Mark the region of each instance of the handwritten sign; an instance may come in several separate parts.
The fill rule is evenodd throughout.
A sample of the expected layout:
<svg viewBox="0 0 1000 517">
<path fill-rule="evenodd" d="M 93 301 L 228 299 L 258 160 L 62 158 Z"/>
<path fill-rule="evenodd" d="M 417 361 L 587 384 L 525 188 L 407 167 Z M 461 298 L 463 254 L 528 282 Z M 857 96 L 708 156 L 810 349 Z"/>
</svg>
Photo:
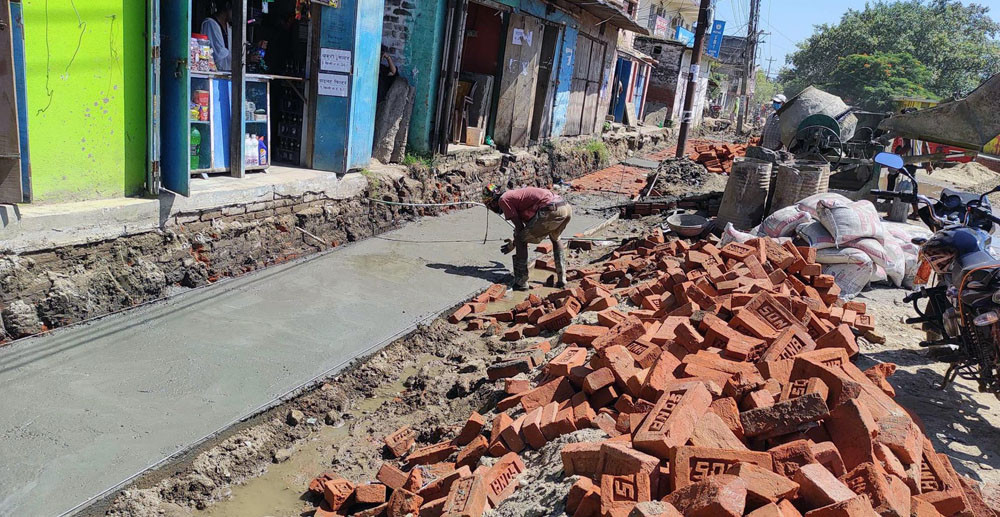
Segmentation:
<svg viewBox="0 0 1000 517">
<path fill-rule="evenodd" d="M 327 48 L 321 48 L 320 65 L 321 70 L 325 71 L 347 73 L 351 72 L 352 53 L 348 50 L 333 49 Z"/>
<path fill-rule="evenodd" d="M 349 79 L 347 75 L 337 74 L 332 74 L 320 73 L 318 76 L 318 94 L 322 96 L 348 97 L 348 85 Z"/>
</svg>

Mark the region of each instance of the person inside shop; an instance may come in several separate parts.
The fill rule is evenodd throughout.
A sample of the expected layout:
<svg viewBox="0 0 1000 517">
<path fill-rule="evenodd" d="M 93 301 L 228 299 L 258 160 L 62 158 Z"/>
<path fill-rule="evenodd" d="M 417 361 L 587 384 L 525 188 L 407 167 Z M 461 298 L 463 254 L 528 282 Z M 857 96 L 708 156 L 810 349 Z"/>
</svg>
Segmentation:
<svg viewBox="0 0 1000 517">
<path fill-rule="evenodd" d="M 203 21 L 201 27 L 201 33 L 207 36 L 211 45 L 216 68 L 220 71 L 231 71 L 231 31 L 232 9 L 230 0 L 215 0 L 215 10 L 212 15 Z"/>
<path fill-rule="evenodd" d="M 388 46 L 382 45 L 381 50 L 380 66 L 377 90 L 377 103 L 381 103 L 384 99 L 389 89 L 392 85 L 397 75 L 398 70 L 390 54 Z"/>
</svg>

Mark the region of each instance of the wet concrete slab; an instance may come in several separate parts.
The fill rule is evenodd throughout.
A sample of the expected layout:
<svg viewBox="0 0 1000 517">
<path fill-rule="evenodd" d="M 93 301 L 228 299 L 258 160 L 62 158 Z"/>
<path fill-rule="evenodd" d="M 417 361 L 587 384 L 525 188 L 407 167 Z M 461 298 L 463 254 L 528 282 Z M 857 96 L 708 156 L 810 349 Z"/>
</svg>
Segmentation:
<svg viewBox="0 0 1000 517">
<path fill-rule="evenodd" d="M 419 221 L 401 229 L 292 264 L 277 267 L 186 293 L 162 302 L 0 348 L 0 515 L 56 515 L 76 508 L 171 455 L 268 406 L 301 385 L 336 372 L 353 359 L 379 347 L 508 274 L 509 259 L 497 250 L 511 230 L 494 215 L 490 222 L 490 242 L 484 245 L 484 209 L 477 208 Z M 600 223 L 598 218 L 576 215 L 566 236 Z"/>
</svg>

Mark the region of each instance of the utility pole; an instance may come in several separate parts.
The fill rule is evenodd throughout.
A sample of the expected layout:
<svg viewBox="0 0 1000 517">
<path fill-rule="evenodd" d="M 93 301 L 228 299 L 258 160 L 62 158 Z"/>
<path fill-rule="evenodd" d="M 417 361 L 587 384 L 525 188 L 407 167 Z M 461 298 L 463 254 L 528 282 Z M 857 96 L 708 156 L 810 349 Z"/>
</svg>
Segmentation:
<svg viewBox="0 0 1000 517">
<path fill-rule="evenodd" d="M 686 90 L 677 145 L 676 158 L 683 158 L 686 154 L 685 150 L 689 132 L 695 118 L 693 113 L 694 99 L 696 95 L 698 81 L 701 74 L 700 67 L 706 44 L 706 34 L 709 24 L 709 10 L 713 0 L 701 0 L 692 56 L 689 74 L 689 79 Z"/>
<path fill-rule="evenodd" d="M 768 67 L 766 76 L 767 76 L 769 80 L 771 76 L 771 70 L 773 62 L 777 60 L 776 59 L 772 57 L 768 59 Z"/>
<path fill-rule="evenodd" d="M 760 0 L 751 0 L 747 38 L 745 44 L 744 68 L 743 81 L 741 86 L 740 105 L 737 120 L 737 134 L 743 134 L 745 117 L 748 110 L 749 99 L 748 98 L 748 89 L 750 81 L 753 80 L 753 74 L 756 67 L 756 55 L 757 43 L 759 35 L 758 31 L 758 27 L 760 8 Z"/>
</svg>

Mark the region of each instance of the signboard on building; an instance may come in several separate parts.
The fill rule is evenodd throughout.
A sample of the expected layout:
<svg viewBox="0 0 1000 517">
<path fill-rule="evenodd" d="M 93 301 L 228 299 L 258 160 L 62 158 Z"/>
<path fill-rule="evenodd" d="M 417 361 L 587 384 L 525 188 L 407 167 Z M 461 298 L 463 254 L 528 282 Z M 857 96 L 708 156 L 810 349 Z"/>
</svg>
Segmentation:
<svg viewBox="0 0 1000 517">
<path fill-rule="evenodd" d="M 695 35 L 692 31 L 688 30 L 683 27 L 677 26 L 675 34 L 674 39 L 690 48 L 693 48 L 694 41 Z"/>
<path fill-rule="evenodd" d="M 657 15 L 655 23 L 654 35 L 662 37 L 666 37 L 668 33 L 669 27 L 669 22 L 667 19 Z"/>
<path fill-rule="evenodd" d="M 715 20 L 712 25 L 711 32 L 708 41 L 706 52 L 709 55 L 718 59 L 719 58 L 725 30 L 726 22 L 721 20 Z"/>
<path fill-rule="evenodd" d="M 318 94 L 322 96 L 344 97 L 348 97 L 348 75 L 336 74 L 318 73 Z"/>
<path fill-rule="evenodd" d="M 351 72 L 352 51 L 327 48 L 321 48 L 320 65 L 321 70 L 325 71 L 347 73 Z"/>
</svg>

